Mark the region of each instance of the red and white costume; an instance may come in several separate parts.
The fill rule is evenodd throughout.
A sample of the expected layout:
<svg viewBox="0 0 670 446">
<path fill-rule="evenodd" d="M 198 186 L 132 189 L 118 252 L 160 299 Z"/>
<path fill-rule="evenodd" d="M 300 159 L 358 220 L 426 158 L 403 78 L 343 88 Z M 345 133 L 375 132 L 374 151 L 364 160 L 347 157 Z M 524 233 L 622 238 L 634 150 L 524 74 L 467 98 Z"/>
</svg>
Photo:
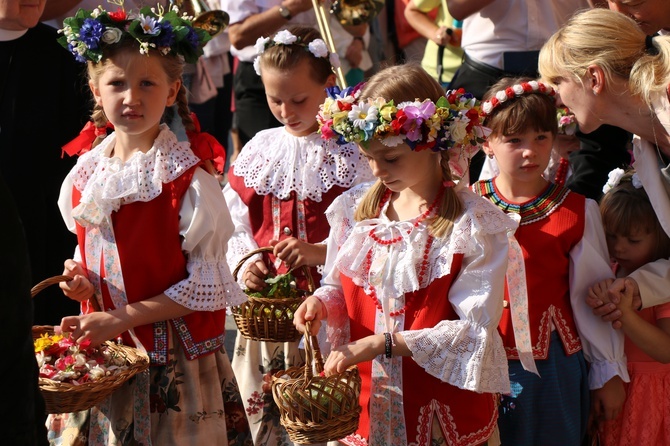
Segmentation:
<svg viewBox="0 0 670 446">
<path fill-rule="evenodd" d="M 323 140 L 318 133 L 296 138 L 281 127 L 261 131 L 246 145 L 230 170 L 224 193 L 236 229 L 229 242 L 227 255 L 230 268 L 234 269 L 244 255 L 257 248 L 269 246 L 269 240 L 281 240 L 291 236 L 310 243 L 321 243 L 328 237 L 329 226 L 324 213 L 332 201 L 350 187 L 373 178 L 367 162 L 362 158 L 356 144 L 338 145 L 333 141 Z M 298 342 L 278 343 L 250 341 L 238 335 L 233 365 L 256 444 L 290 444 L 286 432 L 279 424 L 279 414 L 270 392 L 271 372 L 297 365 L 305 359 L 299 357 Z M 242 275 L 252 258 L 241 267 L 238 279 L 240 287 L 245 288 Z M 311 273 L 317 285 L 321 277 L 316 268 L 311 268 Z M 306 284 L 297 271 L 299 288 L 305 289 Z M 283 264 L 277 267 L 281 274 L 287 270 Z"/>
<path fill-rule="evenodd" d="M 457 185 L 457 193 L 464 205 L 463 214 L 456 219 L 452 232 L 445 238 L 433 238 L 425 222 L 389 220 L 386 215 L 387 203 L 382 207 L 379 217 L 359 222 L 354 221 L 354 213 L 369 185 L 362 185 L 344 194 L 333 203 L 327 213 L 331 228 L 325 269 L 330 272 L 315 293 L 328 308 L 327 333 L 331 345 L 336 346 L 373 334 L 388 332 L 400 333 L 412 353 L 412 357 L 376 358 L 372 361 L 358 364 L 363 383 L 360 401 L 363 409 L 357 433 L 340 441 L 352 445 L 430 445 L 436 429 L 449 445 L 478 445 L 486 442 L 495 430 L 497 418 L 497 393 L 510 390 L 505 353 L 497 328 L 501 313 L 511 235 L 517 226 L 496 208 L 467 189 Z M 375 238 L 395 241 L 390 244 L 380 244 Z"/>
<path fill-rule="evenodd" d="M 117 135 L 111 134 L 96 148 L 82 155 L 62 185 L 59 206 L 68 228 L 77 234 L 79 244 L 74 258 L 83 264 L 95 289 L 95 296 L 101 308 L 109 310 L 154 297 L 162 293 L 193 312 L 181 318 L 136 327 L 123 335 L 125 342 L 146 350 L 150 357 L 152 368 L 164 366 L 183 374 L 174 385 L 173 412 L 161 418 L 152 395 L 151 415 L 149 411 L 149 375 L 138 375 L 134 401 L 117 399 L 117 394 L 92 411 L 89 444 L 117 444 L 119 432 L 111 427 L 133 422 L 135 438 L 148 444 L 166 444 L 190 444 L 198 438 L 214 441 L 213 432 L 224 432 L 224 437 L 211 444 L 228 444 L 225 435 L 225 416 L 206 422 L 193 419 L 202 411 L 223 411 L 224 398 L 222 384 L 232 382 L 233 376 L 223 345 L 225 330 L 225 307 L 243 302 L 246 298 L 234 281 L 225 259 L 225 247 L 233 226 L 217 180 L 198 167 L 201 161 L 193 154 L 187 142 L 180 142 L 164 124 L 151 149 L 147 153 L 138 152 L 125 162 L 111 155 Z M 81 311 L 91 312 L 85 302 Z M 195 391 L 207 388 L 207 392 Z"/>
</svg>

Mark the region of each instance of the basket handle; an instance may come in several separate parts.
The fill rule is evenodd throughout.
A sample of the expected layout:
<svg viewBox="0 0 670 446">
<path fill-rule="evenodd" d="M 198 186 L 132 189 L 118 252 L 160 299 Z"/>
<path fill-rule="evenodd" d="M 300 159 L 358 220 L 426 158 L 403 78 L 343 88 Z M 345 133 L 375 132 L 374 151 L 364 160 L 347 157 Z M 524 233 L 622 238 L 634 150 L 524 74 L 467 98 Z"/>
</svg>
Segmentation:
<svg viewBox="0 0 670 446">
<path fill-rule="evenodd" d="M 313 376 L 313 365 L 317 374 L 321 374 L 324 370 L 324 366 L 322 357 L 318 343 L 317 337 L 311 334 L 311 329 L 312 321 L 305 321 L 305 343 L 306 363 L 304 369 L 304 376 L 305 382 L 309 382 Z"/>
<path fill-rule="evenodd" d="M 73 278 L 73 277 L 62 275 L 53 276 L 43 280 L 31 288 L 31 297 L 33 298 L 39 293 L 48 287 L 52 285 L 57 284 L 61 282 L 70 282 Z M 95 311 L 101 311 L 97 301 L 94 297 L 90 297 L 89 302 Z"/>
<path fill-rule="evenodd" d="M 262 247 L 251 251 L 241 258 L 238 262 L 233 272 L 233 276 L 235 283 L 237 280 L 238 274 L 243 265 L 248 259 L 257 254 L 268 252 L 273 252 L 274 248 L 272 247 Z M 316 288 L 314 280 L 310 271 L 310 268 L 304 265 L 299 268 L 301 268 L 308 281 L 308 291 L 312 294 Z M 286 274 L 292 273 L 296 269 L 291 267 Z"/>
</svg>

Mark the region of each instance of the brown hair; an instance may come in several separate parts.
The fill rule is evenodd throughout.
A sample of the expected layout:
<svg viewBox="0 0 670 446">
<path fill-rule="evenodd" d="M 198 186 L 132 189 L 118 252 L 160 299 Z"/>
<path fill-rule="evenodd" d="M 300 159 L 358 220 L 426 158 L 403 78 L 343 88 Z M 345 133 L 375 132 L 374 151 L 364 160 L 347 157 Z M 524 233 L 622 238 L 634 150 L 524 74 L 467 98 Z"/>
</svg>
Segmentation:
<svg viewBox="0 0 670 446">
<path fill-rule="evenodd" d="M 405 64 L 386 68 L 373 75 L 363 88 L 361 92 L 360 100 L 364 101 L 370 98 L 383 98 L 388 101 L 392 100 L 397 104 L 406 101 L 422 100 L 427 99 L 437 102 L 445 93 L 439 83 L 422 68 L 415 64 Z M 463 211 L 463 205 L 453 187 L 446 187 L 437 213 L 430 224 L 431 233 L 437 237 L 445 237 L 449 235 L 454 222 Z M 381 181 L 377 180 L 364 197 L 356 211 L 354 218 L 358 221 L 376 217 L 379 213 L 380 204 L 387 189 Z M 445 150 L 439 153 L 443 181 L 452 181 L 452 176 L 449 164 L 449 152 Z"/>
<path fill-rule="evenodd" d="M 178 57 L 173 55 L 164 55 L 151 48 L 151 55 L 159 58 L 169 81 L 173 82 L 177 80 L 182 80 L 182 82 L 175 101 L 178 113 L 186 130 L 190 131 L 195 129 L 194 123 L 190 115 L 190 111 L 188 105 L 188 97 L 182 78 L 184 66 L 184 62 Z M 91 61 L 88 62 L 88 78 L 97 85 L 108 64 L 110 59 L 125 51 L 133 51 L 140 52 L 136 42 L 129 39 L 112 46 L 107 46 L 104 50 L 103 56 L 100 62 L 95 63 Z M 96 127 L 104 127 L 108 122 L 103 109 L 95 102 L 91 117 Z M 171 109 L 167 107 L 163 117 L 163 122 L 170 115 Z M 104 137 L 97 137 L 92 146 L 99 144 Z"/>
<path fill-rule="evenodd" d="M 485 120 L 484 125 L 492 130 L 492 136 L 505 136 L 524 132 L 531 128 L 538 132 L 551 131 L 554 137 L 558 134 L 556 103 L 553 97 L 539 91 L 519 95 L 500 103 Z M 514 85 L 533 80 L 529 78 L 503 78 L 491 87 L 484 96 L 485 101 L 495 97 L 496 93 Z"/>
<path fill-rule="evenodd" d="M 272 46 L 265 50 L 260 56 L 261 72 L 263 67 L 270 68 L 274 68 L 281 71 L 288 71 L 293 69 L 300 64 L 302 60 L 309 62 L 311 76 L 314 81 L 323 85 L 334 72 L 328 57 L 315 57 L 309 50 L 307 45 L 316 39 L 321 39 L 321 35 L 314 28 L 304 26 L 294 25 L 287 28 L 289 32 L 298 38 L 296 43 L 289 45 L 285 45 L 281 44 Z"/>
<path fill-rule="evenodd" d="M 600 209 L 605 232 L 626 236 L 630 235 L 636 229 L 655 236 L 656 246 L 652 260 L 670 257 L 670 239 L 663 229 L 657 217 L 644 188 L 636 188 L 631 181 L 635 171 L 631 170 L 623 176 L 618 185 L 609 190 L 600 201 Z"/>
</svg>

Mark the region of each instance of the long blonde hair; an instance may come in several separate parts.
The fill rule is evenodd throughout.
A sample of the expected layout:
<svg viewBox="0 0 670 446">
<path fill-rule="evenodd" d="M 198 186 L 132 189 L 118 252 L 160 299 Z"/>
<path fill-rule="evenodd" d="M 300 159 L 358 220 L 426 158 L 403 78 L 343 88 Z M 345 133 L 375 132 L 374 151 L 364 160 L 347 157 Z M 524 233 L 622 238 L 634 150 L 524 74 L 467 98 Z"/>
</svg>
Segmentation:
<svg viewBox="0 0 670 446">
<path fill-rule="evenodd" d="M 155 50 L 151 50 L 151 54 L 155 57 L 159 57 L 169 82 L 173 82 L 177 80 L 182 80 L 182 82 L 175 101 L 178 113 L 186 130 L 191 131 L 195 129 L 195 125 L 191 117 L 188 105 L 188 99 L 187 92 L 182 79 L 184 63 L 179 57 L 170 54 L 164 55 Z M 89 79 L 97 85 L 101 76 L 104 73 L 111 58 L 125 51 L 138 52 L 136 43 L 128 41 L 106 48 L 102 59 L 96 63 L 88 61 L 87 71 Z M 96 127 L 104 127 L 109 123 L 102 107 L 94 102 L 91 118 Z M 169 120 L 169 116 L 171 112 L 171 108 L 167 108 L 163 116 L 163 121 Z M 98 136 L 92 145 L 95 146 L 101 142 L 104 136 Z"/>
<path fill-rule="evenodd" d="M 553 84 L 568 73 L 581 83 L 590 65 L 596 65 L 602 68 L 608 83 L 614 78 L 627 79 L 630 93 L 639 97 L 650 106 L 654 95 L 664 92 L 670 83 L 670 36 L 655 36 L 651 41 L 653 48 L 647 48 L 646 36 L 635 21 L 623 14 L 603 8 L 597 8 L 582 12 L 574 16 L 546 42 L 540 53 L 539 68 L 542 78 Z"/>
<path fill-rule="evenodd" d="M 383 98 L 387 100 L 392 100 L 397 104 L 406 101 L 429 99 L 436 103 L 445 93 L 441 86 L 420 66 L 413 64 L 392 66 L 380 71 L 371 77 L 362 90 L 360 100 L 364 101 L 370 98 Z M 463 213 L 463 205 L 453 188 L 446 187 L 436 215 L 431 221 L 429 225 L 432 234 L 437 237 L 445 237 L 450 234 L 454 221 Z M 378 216 L 381 202 L 387 190 L 379 178 L 363 198 L 355 213 L 355 220 L 360 221 Z M 453 180 L 449 164 L 449 151 L 440 151 L 440 164 L 443 181 L 448 182 Z"/>
</svg>

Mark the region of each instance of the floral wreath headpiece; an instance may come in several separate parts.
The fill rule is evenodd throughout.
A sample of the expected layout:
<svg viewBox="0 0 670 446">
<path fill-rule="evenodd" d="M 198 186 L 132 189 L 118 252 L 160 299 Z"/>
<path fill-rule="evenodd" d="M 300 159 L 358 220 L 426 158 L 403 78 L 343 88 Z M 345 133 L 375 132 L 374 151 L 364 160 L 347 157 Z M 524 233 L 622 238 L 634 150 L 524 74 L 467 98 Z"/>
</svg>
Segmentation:
<svg viewBox="0 0 670 446">
<path fill-rule="evenodd" d="M 414 151 L 429 149 L 433 151 L 453 150 L 453 157 L 452 169 L 457 176 L 463 176 L 467 161 L 478 150 L 490 131 L 483 127 L 479 101 L 472 95 L 462 89 L 448 91 L 436 103 L 428 99 L 403 102 L 396 105 L 393 100 L 378 98 L 359 101 L 363 82 L 354 87 L 349 87 L 343 90 L 336 86 L 327 89 L 328 96 L 321 106 L 317 118 L 322 138 L 336 140 L 337 144 L 356 143 L 367 149 L 371 140 L 376 139 L 389 148 L 405 143 Z"/>
<path fill-rule="evenodd" d="M 554 88 L 541 82 L 535 81 L 531 81 L 527 82 L 522 82 L 506 88 L 497 92 L 491 99 L 482 103 L 482 114 L 486 117 L 490 116 L 495 108 L 509 100 L 525 94 L 539 93 L 548 95 L 552 97 L 555 96 L 555 92 Z"/>
<path fill-rule="evenodd" d="M 623 168 L 616 168 L 609 172 L 608 177 L 607 183 L 603 186 L 602 191 L 605 194 L 615 187 L 619 185 L 626 173 Z M 636 171 L 629 177 L 632 184 L 637 190 L 643 187 L 642 183 Z"/>
<path fill-rule="evenodd" d="M 64 34 L 57 41 L 71 52 L 79 62 L 91 61 L 97 63 L 102 59 L 104 49 L 119 42 L 132 39 L 138 42 L 140 54 L 148 54 L 151 49 L 155 49 L 164 55 L 170 54 L 182 56 L 186 63 L 195 63 L 203 53 L 203 45 L 212 38 L 205 30 L 192 25 L 193 18 L 185 14 L 179 15 L 177 5 L 173 5 L 166 11 L 161 4 L 154 8 L 146 7 L 141 8 L 138 13 L 127 13 L 123 8 L 123 0 L 109 0 L 120 8 L 113 12 L 108 12 L 100 6 L 91 11 L 79 9 L 75 16 L 64 19 L 64 27 L 58 32 Z"/>
<path fill-rule="evenodd" d="M 294 35 L 289 30 L 281 30 L 275 34 L 273 38 L 262 36 L 258 38 L 254 47 L 256 51 L 257 55 L 253 63 L 254 68 L 259 77 L 261 75 L 260 64 L 261 55 L 268 49 L 273 46 L 284 45 L 286 46 L 293 45 L 301 46 L 311 53 L 315 58 L 324 58 L 328 59 L 332 67 L 336 68 L 340 66 L 339 56 L 335 53 L 330 53 L 324 40 L 318 38 L 313 40 L 306 44 L 301 42 L 301 38 Z"/>
</svg>

